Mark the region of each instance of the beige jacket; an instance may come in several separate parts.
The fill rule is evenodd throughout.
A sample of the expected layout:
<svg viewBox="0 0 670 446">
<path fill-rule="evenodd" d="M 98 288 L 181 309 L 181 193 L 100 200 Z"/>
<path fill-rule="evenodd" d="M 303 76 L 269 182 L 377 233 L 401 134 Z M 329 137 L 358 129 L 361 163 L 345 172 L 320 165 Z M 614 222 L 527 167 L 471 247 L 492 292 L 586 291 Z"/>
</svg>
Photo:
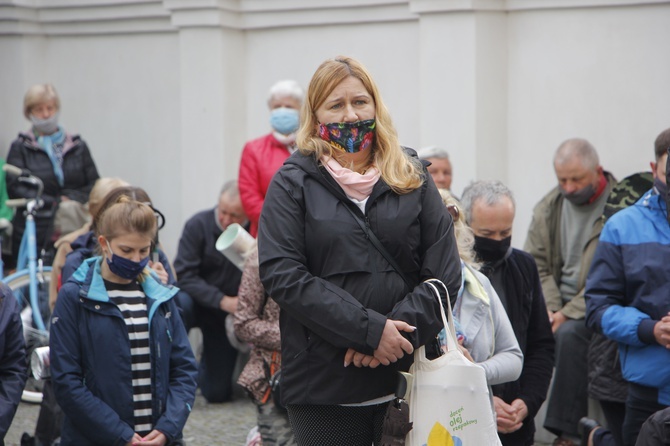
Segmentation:
<svg viewBox="0 0 670 446">
<path fill-rule="evenodd" d="M 600 220 L 596 221 L 584 249 L 581 261 L 581 270 L 578 285 L 579 291 L 574 298 L 563 306 L 559 286 L 563 264 L 561 253 L 560 225 L 562 204 L 564 199 L 558 187 L 552 190 L 535 206 L 524 249 L 534 257 L 537 265 L 548 310 L 555 312 L 560 310 L 565 316 L 571 319 L 583 319 L 585 315 L 585 307 L 584 290 L 587 276 L 603 224 Z M 608 195 L 618 182 L 611 173 L 604 172 L 609 184 L 603 193 Z"/>
</svg>

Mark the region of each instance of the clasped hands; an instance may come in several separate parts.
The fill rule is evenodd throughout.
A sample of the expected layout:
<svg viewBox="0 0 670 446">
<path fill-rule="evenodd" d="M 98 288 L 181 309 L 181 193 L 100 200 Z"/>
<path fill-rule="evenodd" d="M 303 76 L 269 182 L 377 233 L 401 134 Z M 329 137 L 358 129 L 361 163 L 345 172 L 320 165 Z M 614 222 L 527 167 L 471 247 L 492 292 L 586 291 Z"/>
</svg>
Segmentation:
<svg viewBox="0 0 670 446">
<path fill-rule="evenodd" d="M 159 431 L 154 429 L 149 434 L 142 438 L 138 433 L 135 433 L 131 441 L 126 444 L 126 446 L 164 446 L 167 442 L 167 437 L 163 433 Z"/>
<path fill-rule="evenodd" d="M 393 320 L 387 319 L 384 328 L 381 339 L 377 348 L 372 355 L 368 355 L 358 352 L 351 348 L 348 349 L 344 358 L 344 368 L 352 364 L 357 367 L 366 367 L 375 368 L 381 365 L 388 365 L 396 362 L 403 357 L 405 353 L 409 354 L 413 353 L 414 349 L 411 343 L 401 335 L 401 331 L 408 332 L 412 332 L 417 329 L 403 321 Z"/>
<path fill-rule="evenodd" d="M 524 401 L 520 399 L 516 399 L 510 404 L 508 404 L 498 397 L 494 396 L 493 398 L 497 419 L 497 428 L 499 433 L 511 433 L 516 431 L 521 428 L 523 421 L 528 417 L 528 409 Z"/>
</svg>

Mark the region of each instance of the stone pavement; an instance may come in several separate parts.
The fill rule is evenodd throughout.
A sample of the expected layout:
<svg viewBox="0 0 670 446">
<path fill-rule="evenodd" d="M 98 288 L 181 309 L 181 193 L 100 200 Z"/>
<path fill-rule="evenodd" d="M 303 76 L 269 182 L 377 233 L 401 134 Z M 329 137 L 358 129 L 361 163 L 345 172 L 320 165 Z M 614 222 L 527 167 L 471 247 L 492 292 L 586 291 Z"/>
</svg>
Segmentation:
<svg viewBox="0 0 670 446">
<path fill-rule="evenodd" d="M 243 395 L 238 395 L 231 403 L 209 404 L 198 394 L 193 410 L 184 429 L 184 437 L 188 446 L 243 446 L 249 431 L 256 423 L 256 409 L 253 403 Z M 18 446 L 22 432 L 33 434 L 39 410 L 39 406 L 35 404 L 21 403 L 5 439 L 6 446 Z M 549 443 L 536 443 L 536 446 L 549 446 Z"/>
<path fill-rule="evenodd" d="M 231 403 L 210 404 L 198 394 L 195 404 L 184 430 L 184 437 L 188 446 L 243 446 L 249 431 L 256 423 L 256 407 L 241 391 Z M 10 446 L 19 446 L 22 432 L 34 433 L 35 426 L 39 411 L 39 405 L 35 404 L 21 403 L 13 422 L 5 438 L 5 445 Z"/>
</svg>

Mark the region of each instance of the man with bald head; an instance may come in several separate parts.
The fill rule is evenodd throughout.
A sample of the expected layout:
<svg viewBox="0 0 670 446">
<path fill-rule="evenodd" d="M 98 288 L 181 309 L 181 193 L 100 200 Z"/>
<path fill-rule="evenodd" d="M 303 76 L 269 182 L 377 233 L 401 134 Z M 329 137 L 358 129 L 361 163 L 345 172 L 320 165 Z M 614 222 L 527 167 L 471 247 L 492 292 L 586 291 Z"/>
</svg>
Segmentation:
<svg viewBox="0 0 670 446">
<path fill-rule="evenodd" d="M 524 250 L 531 254 L 536 260 L 552 328 L 556 341 L 554 382 L 549 396 L 544 427 L 557 436 L 553 446 L 572 446 L 579 443 L 578 425 L 580 418 L 587 415 L 587 353 L 591 332 L 584 324 L 585 308 L 584 291 L 587 274 L 599 236 L 599 226 L 594 224 L 602 215 L 609 193 L 617 181 L 612 175 L 604 171 L 600 164 L 598 154 L 592 145 L 584 139 L 574 138 L 561 143 L 554 156 L 554 168 L 558 183 L 535 207 Z"/>
</svg>

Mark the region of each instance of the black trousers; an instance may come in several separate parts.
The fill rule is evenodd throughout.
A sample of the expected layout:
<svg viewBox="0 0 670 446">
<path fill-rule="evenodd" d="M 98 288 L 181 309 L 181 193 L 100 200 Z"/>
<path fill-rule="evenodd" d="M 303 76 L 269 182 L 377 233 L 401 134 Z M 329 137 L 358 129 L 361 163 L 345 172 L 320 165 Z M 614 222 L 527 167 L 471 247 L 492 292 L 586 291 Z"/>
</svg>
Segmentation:
<svg viewBox="0 0 670 446">
<path fill-rule="evenodd" d="M 63 420 L 63 414 L 62 410 L 56 401 L 52 385 L 51 379 L 44 379 L 43 388 L 43 397 L 36 426 L 35 433 L 36 445 L 50 445 L 56 439 L 60 437 L 61 427 Z"/>
<path fill-rule="evenodd" d="M 384 418 L 389 403 L 377 404 L 379 405 L 362 406 L 314 405 L 288 405 L 287 409 L 290 423 L 295 437 L 296 443 L 300 446 L 361 446 L 380 445 Z"/>
<path fill-rule="evenodd" d="M 208 402 L 217 403 L 232 400 L 233 378 L 238 352 L 229 342 L 225 330 L 225 318 L 227 313 L 221 310 L 202 307 L 195 304 L 195 315 L 196 325 L 201 329 L 203 338 L 203 349 L 199 369 L 198 383 L 203 396 Z"/>
<path fill-rule="evenodd" d="M 587 353 L 592 331 L 586 327 L 584 319 L 575 320 L 570 319 L 561 325 L 555 334 L 556 343 L 555 350 L 555 364 L 554 381 L 549 396 L 544 428 L 557 435 L 566 434 L 579 438 L 578 427 L 579 420 L 586 415 L 588 410 L 587 389 L 588 374 L 587 365 Z"/>
</svg>

